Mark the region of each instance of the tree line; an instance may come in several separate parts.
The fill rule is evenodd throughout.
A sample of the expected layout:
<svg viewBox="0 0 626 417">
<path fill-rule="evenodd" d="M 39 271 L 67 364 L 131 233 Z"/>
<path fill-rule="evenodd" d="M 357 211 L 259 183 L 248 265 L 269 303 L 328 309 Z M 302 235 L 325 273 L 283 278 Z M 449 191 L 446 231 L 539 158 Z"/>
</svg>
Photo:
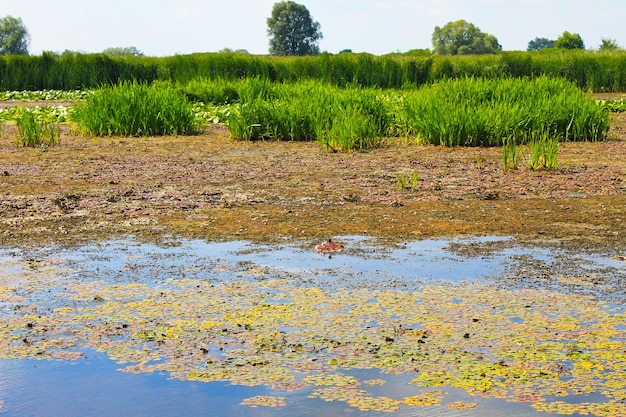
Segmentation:
<svg viewBox="0 0 626 417">
<path fill-rule="evenodd" d="M 267 32 L 269 39 L 269 54 L 277 56 L 298 56 L 315 55 L 320 53 L 318 42 L 323 38 L 320 22 L 315 21 L 306 7 L 293 1 L 282 1 L 274 4 L 270 16 L 267 20 Z M 503 50 L 495 35 L 482 32 L 477 26 L 464 20 L 457 20 L 440 27 L 436 25 L 432 37 L 433 53 L 441 55 L 472 55 L 495 54 Z M 27 54 L 30 36 L 21 18 L 7 16 L 0 19 L 0 55 Z M 538 37 L 529 41 L 527 51 L 535 51 L 548 48 L 567 49 L 585 49 L 584 41 L 579 34 L 565 31 L 557 40 Z M 103 54 L 110 56 L 144 56 L 136 47 L 115 47 L 104 49 Z M 604 51 L 621 49 L 614 39 L 603 39 L 599 49 Z M 246 50 L 233 51 L 225 47 L 224 52 L 234 52 L 246 54 Z M 72 54 L 72 51 L 65 51 L 64 54 Z"/>
</svg>

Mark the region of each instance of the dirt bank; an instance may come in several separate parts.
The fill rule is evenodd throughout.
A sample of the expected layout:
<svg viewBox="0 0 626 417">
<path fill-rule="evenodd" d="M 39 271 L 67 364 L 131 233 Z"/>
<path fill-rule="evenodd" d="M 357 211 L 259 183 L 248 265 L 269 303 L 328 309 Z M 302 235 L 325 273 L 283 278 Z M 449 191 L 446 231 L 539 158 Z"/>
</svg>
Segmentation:
<svg viewBox="0 0 626 417">
<path fill-rule="evenodd" d="M 626 164 L 625 117 L 616 115 L 609 141 L 598 143 L 564 143 L 559 150 L 560 169 L 553 171 L 533 171 L 523 166 L 504 173 L 500 148 L 448 148 L 394 144 L 364 152 L 327 154 L 315 143 L 279 142 L 244 142 L 230 139 L 224 127 L 212 127 L 205 135 L 155 138 L 92 138 L 63 133 L 60 145 L 44 150 L 16 146 L 14 128 L 5 124 L 0 141 L 0 240 L 5 244 L 75 243 L 129 233 L 156 240 L 167 233 L 213 240 L 240 239 L 267 241 L 291 238 L 314 241 L 340 235 L 364 235 L 388 237 L 397 240 L 460 235 L 512 235 L 528 241 L 562 242 L 573 247 L 609 249 L 623 255 L 626 248 Z M 398 176 L 408 179 L 405 189 L 398 186 Z M 418 182 L 410 184 L 414 172 Z"/>
</svg>

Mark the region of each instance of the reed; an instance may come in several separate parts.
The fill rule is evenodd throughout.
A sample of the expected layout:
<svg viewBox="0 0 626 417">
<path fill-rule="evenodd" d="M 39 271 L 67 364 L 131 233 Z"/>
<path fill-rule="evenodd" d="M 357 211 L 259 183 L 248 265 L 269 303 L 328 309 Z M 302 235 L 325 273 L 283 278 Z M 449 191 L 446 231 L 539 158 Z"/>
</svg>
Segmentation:
<svg viewBox="0 0 626 417">
<path fill-rule="evenodd" d="M 333 151 L 362 149 L 376 145 L 387 133 L 391 124 L 392 117 L 387 106 L 376 91 L 357 88 L 342 89 L 328 84 L 311 81 L 304 81 L 299 83 L 270 85 L 265 89 L 259 89 L 259 84 L 248 82 L 238 82 L 239 105 L 231 111 L 228 126 L 233 137 L 244 139 L 264 139 L 310 141 L 317 141 L 324 147 Z"/>
<path fill-rule="evenodd" d="M 0 91 L 60 89 L 65 90 L 94 88 L 134 80 L 150 83 L 159 80 L 184 84 L 197 79 L 223 79 L 232 81 L 247 78 L 260 78 L 279 83 L 299 81 L 304 79 L 315 80 L 341 87 L 352 85 L 387 89 L 411 88 L 444 80 L 472 77 L 494 79 L 511 78 L 534 78 L 545 76 L 566 78 L 581 89 L 596 91 L 626 91 L 626 51 L 607 52 L 550 50 L 534 52 L 505 52 L 495 55 L 467 56 L 433 56 L 427 51 L 379 56 L 363 53 L 322 54 L 306 57 L 279 57 L 225 53 L 202 53 L 164 57 L 112 57 L 102 54 L 87 54 L 71 53 L 57 56 L 47 53 L 37 56 L 0 56 Z"/>
<path fill-rule="evenodd" d="M 574 84 L 562 79 L 540 77 L 532 80 L 520 79 L 504 79 L 496 80 L 473 78 L 457 80 L 447 80 L 406 93 L 398 119 L 405 135 L 416 135 L 421 141 L 432 144 L 451 146 L 498 146 L 503 144 L 503 138 L 515 137 L 518 144 L 524 144 L 541 132 L 550 131 L 566 140 L 578 141 L 583 140 L 595 141 L 605 138 L 609 125 L 609 113 L 601 105 L 577 88 Z"/>
<path fill-rule="evenodd" d="M 533 138 L 528 142 L 528 146 L 530 153 L 528 164 L 528 168 L 532 170 L 546 169 L 550 170 L 554 170 L 558 168 L 558 160 L 559 138 L 551 135 L 549 132 L 541 132 L 537 137 Z"/>
<path fill-rule="evenodd" d="M 17 132 L 16 141 L 23 146 L 28 147 L 41 147 L 46 149 L 50 146 L 54 146 L 60 142 L 60 126 L 50 123 L 40 118 L 33 112 L 27 109 L 23 109 L 16 118 Z"/>
<path fill-rule="evenodd" d="M 503 160 L 503 168 L 504 172 L 517 169 L 519 164 L 518 147 L 514 136 L 509 136 L 503 140 L 502 150 Z"/>
<path fill-rule="evenodd" d="M 76 105 L 71 117 L 77 124 L 80 131 L 99 136 L 110 136 L 114 135 L 127 136 L 181 135 L 196 132 L 197 128 L 193 106 L 180 92 L 167 84 L 161 83 L 151 85 L 133 81 L 105 87 L 97 90 L 88 98 L 86 103 Z"/>
</svg>

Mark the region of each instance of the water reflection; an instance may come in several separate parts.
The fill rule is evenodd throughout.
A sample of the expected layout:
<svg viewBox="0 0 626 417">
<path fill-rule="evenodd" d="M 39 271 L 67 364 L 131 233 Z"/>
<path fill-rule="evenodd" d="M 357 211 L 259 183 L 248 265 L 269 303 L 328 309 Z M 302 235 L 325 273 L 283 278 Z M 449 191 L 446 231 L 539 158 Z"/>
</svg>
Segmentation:
<svg viewBox="0 0 626 417">
<path fill-rule="evenodd" d="M 623 302 L 624 280 L 626 265 L 611 258 L 571 253 L 553 248 L 522 247 L 507 238 L 480 238 L 465 240 L 424 240 L 389 246 L 359 237 L 336 238 L 345 246 L 345 251 L 330 258 L 315 253 L 312 245 L 257 245 L 246 242 L 211 243 L 199 241 L 174 240 L 165 245 L 145 244 L 132 240 L 118 240 L 85 247 L 68 249 L 51 247 L 26 250 L 11 248 L 0 249 L 0 273 L 6 279 L 44 270 L 53 265 L 66 278 L 85 282 L 101 280 L 111 283 L 140 283 L 152 286 L 183 278 L 213 281 L 258 280 L 286 278 L 301 286 L 313 285 L 323 289 L 362 288 L 417 290 L 424 284 L 457 285 L 464 282 L 481 282 L 513 288 L 540 288 L 556 291 L 565 290 Z M 86 358 L 70 361 L 0 360 L 0 416 L 90 416 L 117 415 L 163 417 L 182 415 L 259 416 L 373 415 L 378 413 L 361 412 L 343 402 L 324 402 L 307 398 L 314 388 L 285 392 L 262 387 L 233 386 L 225 382 L 202 383 L 170 379 L 167 374 L 133 374 L 116 371 L 119 366 L 100 353 L 88 350 Z M 422 409 L 403 406 L 395 415 L 404 416 L 428 415 L 433 416 L 539 416 L 528 403 L 510 403 L 503 400 L 472 397 L 459 390 L 444 388 L 448 394 L 446 401 L 460 400 L 477 403 L 476 410 L 456 411 L 443 406 Z M 415 395 L 415 387 L 407 384 L 415 375 L 385 375 L 386 385 L 367 388 L 370 394 L 398 398 Z M 239 405 L 244 398 L 265 394 L 285 396 L 289 406 L 276 408 L 250 408 Z M 0 316 L 9 316 L 20 303 L 19 293 L 13 299 L 5 297 L 0 308 Z M 380 370 L 344 371 L 365 380 L 380 377 Z M 559 275 L 581 277 L 568 284 L 558 279 Z M 523 324 L 522 318 L 514 317 L 511 322 Z M 593 396 L 575 400 L 594 401 Z"/>
</svg>

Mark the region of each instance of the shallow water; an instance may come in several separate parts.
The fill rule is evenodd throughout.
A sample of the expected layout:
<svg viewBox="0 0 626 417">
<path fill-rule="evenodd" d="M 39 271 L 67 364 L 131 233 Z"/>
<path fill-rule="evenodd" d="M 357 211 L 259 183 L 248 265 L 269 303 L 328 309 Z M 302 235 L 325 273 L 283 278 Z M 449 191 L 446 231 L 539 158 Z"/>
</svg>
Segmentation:
<svg viewBox="0 0 626 417">
<path fill-rule="evenodd" d="M 119 372 L 118 366 L 97 352 L 89 352 L 86 359 L 73 362 L 25 360 L 0 360 L 0 398 L 4 398 L 4 408 L 0 410 L 0 416 L 50 416 L 79 417 L 102 416 L 164 417 L 185 415 L 190 416 L 303 416 L 380 415 L 380 412 L 360 412 L 340 402 L 317 402 L 313 408 L 311 401 L 306 398 L 312 390 L 279 393 L 289 400 L 289 406 L 272 408 L 258 407 L 254 408 L 241 406 L 240 402 L 245 398 L 261 394 L 277 394 L 262 387 L 237 386 L 226 383 L 205 383 L 173 380 L 164 375 L 137 375 Z M 490 399 L 476 399 L 452 388 L 453 398 L 478 402 L 481 415 L 500 417 L 538 415 L 528 404 L 507 404 L 504 408 L 501 401 Z M 389 415 L 402 416 L 438 416 L 442 417 L 471 416 L 471 412 L 460 412 L 441 407 L 430 407 L 420 411 L 404 409 Z M 409 378 L 400 376 L 386 377 L 392 380 L 381 390 L 372 389 L 372 394 L 388 395 L 390 390 L 397 396 L 415 394 L 407 384 Z"/>
<path fill-rule="evenodd" d="M 0 275 L 13 277 L 31 273 L 52 265 L 69 280 L 89 281 L 100 280 L 116 284 L 138 283 L 156 287 L 181 278 L 204 280 L 215 283 L 240 280 L 261 281 L 273 279 L 286 279 L 303 288 L 310 285 L 330 291 L 346 288 L 417 290 L 424 284 L 451 286 L 474 283 L 511 288 L 530 288 L 579 294 L 610 301 L 615 308 L 623 305 L 626 263 L 609 257 L 566 252 L 557 248 L 522 247 L 509 238 L 490 237 L 469 239 L 415 241 L 390 246 L 360 237 L 343 237 L 336 240 L 344 245 L 345 251 L 329 257 L 313 252 L 313 245 L 259 245 L 246 242 L 228 242 L 214 243 L 173 239 L 160 245 L 141 243 L 131 239 L 106 242 L 78 248 L 0 248 Z M 277 415 L 379 415 L 375 412 L 362 412 L 341 402 L 326 402 L 308 399 L 311 388 L 290 392 L 275 391 L 263 386 L 251 387 L 231 385 L 225 381 L 208 383 L 170 379 L 167 373 L 135 374 L 116 371 L 119 366 L 102 353 L 85 349 L 86 357 L 71 361 L 46 361 L 27 359 L 0 359 L 0 416 L 87 416 L 110 415 L 147 416 L 203 415 L 232 416 L 247 414 L 254 416 Z M 454 388 L 446 388 L 450 401 L 460 400 L 477 403 L 475 410 L 455 411 L 442 406 L 425 408 L 402 407 L 394 415 L 465 416 L 545 415 L 534 411 L 528 403 L 513 403 L 498 399 L 476 398 Z M 386 385 L 367 389 L 371 394 L 399 398 L 415 394 L 415 389 L 406 384 L 413 376 L 401 375 L 385 375 Z M 288 406 L 274 408 L 241 406 L 241 400 L 258 395 L 279 395 L 287 398 Z M 555 274 L 591 277 L 599 282 L 591 286 L 586 280 L 570 283 L 553 279 Z M 20 302 L 8 300 L 0 308 L 0 315 L 11 315 Z M 380 370 L 345 371 L 359 375 L 364 379 L 379 378 Z M 37 296 L 52 309 L 57 302 L 43 292 Z M 594 396 L 568 400 L 590 401 Z"/>
</svg>

